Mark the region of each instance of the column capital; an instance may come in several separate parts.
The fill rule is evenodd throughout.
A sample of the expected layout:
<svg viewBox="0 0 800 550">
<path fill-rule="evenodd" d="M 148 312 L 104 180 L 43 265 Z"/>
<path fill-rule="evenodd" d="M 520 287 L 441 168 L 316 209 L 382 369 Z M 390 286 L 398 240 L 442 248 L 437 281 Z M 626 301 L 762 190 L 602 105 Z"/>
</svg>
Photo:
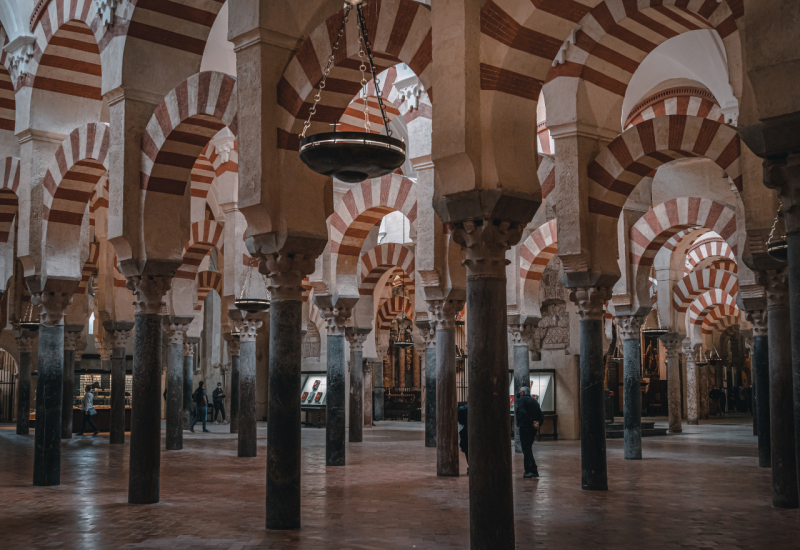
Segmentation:
<svg viewBox="0 0 800 550">
<path fill-rule="evenodd" d="M 172 276 L 148 275 L 128 276 L 126 286 L 133 292 L 135 299 L 136 313 L 151 314 L 158 314 L 162 312 L 162 309 L 164 297 L 171 286 L 172 280 Z"/>
<path fill-rule="evenodd" d="M 524 227 L 522 223 L 487 219 L 479 219 L 460 222 L 452 222 L 447 224 L 455 241 L 466 252 L 466 259 L 463 263 L 467 269 L 467 278 L 497 278 L 506 279 L 506 266 L 511 262 L 505 258 L 505 252 L 520 241 Z"/>
<path fill-rule="evenodd" d="M 767 310 L 754 310 L 752 311 L 746 311 L 745 315 L 747 320 L 753 325 L 753 336 L 768 336 L 768 329 Z"/>
<path fill-rule="evenodd" d="M 424 341 L 425 348 L 435 347 L 435 341 L 436 325 L 435 321 L 419 321 L 415 323 Z"/>
<path fill-rule="evenodd" d="M 109 333 L 110 337 L 112 349 L 123 349 L 127 348 L 128 343 L 133 334 L 132 330 L 115 330 Z"/>
<path fill-rule="evenodd" d="M 56 292 L 45 292 L 31 293 L 31 302 L 39 308 L 40 325 L 47 326 L 63 325 L 65 317 L 66 309 L 72 302 L 72 293 Z"/>
<path fill-rule="evenodd" d="M 184 343 L 183 346 L 183 353 L 184 357 L 194 357 L 195 353 L 195 344 L 193 343 Z"/>
<path fill-rule="evenodd" d="M 508 332 L 511 336 L 513 346 L 529 346 L 530 341 L 534 335 L 535 327 L 531 325 L 521 324 L 515 324 L 513 323 L 508 325 Z"/>
<path fill-rule="evenodd" d="M 363 352 L 363 346 L 371 330 L 366 332 L 360 332 L 365 329 L 346 328 L 345 333 L 345 337 L 350 346 L 351 351 L 356 353 Z"/>
<path fill-rule="evenodd" d="M 676 357 L 680 354 L 684 338 L 680 333 L 668 333 L 659 337 L 664 345 L 666 352 L 667 358 L 672 358 Z"/>
<path fill-rule="evenodd" d="M 65 351 L 75 351 L 77 348 L 77 343 L 83 330 L 84 326 L 82 325 L 65 325 L 64 342 L 64 347 Z"/>
<path fill-rule="evenodd" d="M 464 308 L 464 300 L 458 299 L 427 300 L 428 309 L 433 318 L 431 322 L 435 322 L 435 330 L 451 330 L 455 328 L 455 323 L 457 315 Z"/>
<path fill-rule="evenodd" d="M 257 329 L 261 327 L 263 323 L 262 319 L 252 318 L 246 318 L 234 321 L 234 325 L 239 332 L 239 343 L 244 342 L 255 342 L 257 334 Z"/>
<path fill-rule="evenodd" d="M 112 349 L 108 347 L 98 344 L 97 347 L 98 352 L 102 361 L 110 361 L 112 357 Z"/>
<path fill-rule="evenodd" d="M 19 353 L 31 353 L 33 348 L 36 343 L 36 335 L 25 335 L 16 337 L 17 347 Z"/>
<path fill-rule="evenodd" d="M 758 282 L 765 287 L 768 308 L 779 307 L 788 307 L 789 300 L 788 277 L 788 270 L 784 268 L 779 270 L 772 270 L 757 272 Z"/>
<path fill-rule="evenodd" d="M 239 337 L 231 337 L 230 339 L 226 339 L 228 345 L 228 349 L 231 356 L 239 356 L 240 352 L 240 342 Z"/>
<path fill-rule="evenodd" d="M 592 287 L 575 287 L 569 288 L 569 299 L 579 307 L 579 316 L 581 321 L 593 321 L 602 320 L 605 303 L 611 298 L 611 288 L 591 286 Z"/>
<path fill-rule="evenodd" d="M 336 296 L 329 294 L 315 294 L 312 299 L 319 309 L 321 317 L 325 320 L 327 327 L 327 334 L 330 336 L 341 336 L 345 334 L 346 324 L 347 320 L 351 317 L 352 309 L 356 304 L 359 298 L 355 297 Z"/>
<path fill-rule="evenodd" d="M 681 343 L 682 347 L 682 351 L 686 357 L 687 362 L 695 362 L 695 353 L 697 349 L 701 344 L 697 343 L 693 344 L 691 338 L 688 337 L 683 339 Z"/>
<path fill-rule="evenodd" d="M 167 333 L 169 337 L 169 344 L 183 345 L 186 341 L 186 336 L 190 326 L 194 319 L 194 316 L 170 316 L 164 318 L 164 324 L 167 328 Z"/>
<path fill-rule="evenodd" d="M 379 345 L 377 346 L 376 347 L 376 353 L 379 361 L 382 362 L 385 358 L 388 352 L 389 345 Z"/>
<path fill-rule="evenodd" d="M 640 338 L 641 329 L 646 319 L 644 316 L 634 315 L 622 315 L 616 317 L 617 327 L 618 332 L 623 340 L 639 340 Z"/>
<path fill-rule="evenodd" d="M 316 256 L 308 257 L 304 256 L 275 253 L 264 256 L 259 262 L 259 271 L 268 277 L 268 288 L 272 301 L 301 301 L 303 292 L 302 281 L 315 271 L 315 262 Z"/>
</svg>

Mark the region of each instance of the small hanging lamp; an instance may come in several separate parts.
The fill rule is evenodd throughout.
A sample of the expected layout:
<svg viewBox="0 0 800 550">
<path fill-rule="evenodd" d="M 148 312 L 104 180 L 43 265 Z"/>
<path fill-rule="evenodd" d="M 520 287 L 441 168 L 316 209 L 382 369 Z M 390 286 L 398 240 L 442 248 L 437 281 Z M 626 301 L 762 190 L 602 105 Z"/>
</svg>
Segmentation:
<svg viewBox="0 0 800 550">
<path fill-rule="evenodd" d="M 316 94 L 300 136 L 300 158 L 311 170 L 327 176 L 331 176 L 348 183 L 355 183 L 392 173 L 404 163 L 406 158 L 406 146 L 404 141 L 392 137 L 375 68 L 371 46 L 362 9 L 365 0 L 345 0 L 346 5 L 343 19 Z M 306 136 L 311 120 L 315 114 L 327 79 L 332 69 L 336 53 L 351 11 L 354 6 L 356 10 L 362 88 L 367 86 L 366 72 L 368 63 L 375 86 L 376 95 L 386 135 L 374 134 L 370 133 L 370 111 L 368 97 L 364 97 L 365 115 L 365 133 L 357 132 L 338 132 L 334 131 Z"/>
<path fill-rule="evenodd" d="M 30 331 L 35 332 L 39 330 L 40 320 L 35 307 L 32 302 L 28 302 L 27 308 L 23 317 L 19 323 L 20 328 Z"/>
<path fill-rule="evenodd" d="M 778 230 L 779 219 L 782 217 L 782 201 L 781 199 L 769 237 L 766 243 L 768 254 L 775 259 L 782 262 L 788 262 L 788 249 L 786 237 L 784 232 Z"/>
<path fill-rule="evenodd" d="M 660 318 L 656 310 L 656 318 L 658 323 L 658 327 L 652 328 L 643 329 L 642 332 L 645 336 L 654 337 L 659 337 L 664 335 L 669 332 L 667 328 L 663 328 L 660 322 Z"/>
<path fill-rule="evenodd" d="M 234 304 L 236 308 L 249 313 L 256 313 L 268 310 L 270 306 L 270 296 L 267 287 L 266 278 L 262 273 L 262 280 L 264 287 L 265 298 L 255 298 L 246 296 L 247 291 L 251 278 L 253 270 L 253 265 L 251 264 L 248 271 L 247 277 L 241 291 L 239 298 L 234 300 Z"/>
</svg>

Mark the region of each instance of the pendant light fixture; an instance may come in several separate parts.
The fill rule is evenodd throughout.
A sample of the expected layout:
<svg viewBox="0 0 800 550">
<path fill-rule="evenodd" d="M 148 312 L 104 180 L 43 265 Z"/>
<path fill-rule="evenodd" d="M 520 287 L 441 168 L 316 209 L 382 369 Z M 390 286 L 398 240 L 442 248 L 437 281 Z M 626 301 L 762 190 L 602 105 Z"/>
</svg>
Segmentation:
<svg viewBox="0 0 800 550">
<path fill-rule="evenodd" d="M 261 273 L 264 288 L 265 298 L 255 298 L 246 296 L 248 287 L 251 279 L 254 266 L 251 264 L 248 271 L 247 277 L 241 291 L 239 298 L 234 300 L 234 304 L 236 308 L 249 313 L 256 313 L 268 310 L 270 306 L 270 296 L 267 288 L 266 277 Z"/>
<path fill-rule="evenodd" d="M 25 313 L 19 324 L 20 328 L 30 331 L 35 332 L 39 330 L 40 320 L 35 308 L 32 302 L 28 302 Z"/>
<path fill-rule="evenodd" d="M 327 176 L 331 176 L 348 183 L 355 183 L 392 173 L 404 163 L 406 158 L 406 145 L 403 140 L 392 137 L 375 68 L 371 45 L 362 9 L 367 0 L 345 0 L 346 5 L 343 19 L 316 94 L 300 136 L 300 158 L 311 170 Z M 371 73 L 386 135 L 370 133 L 370 111 L 368 97 L 364 98 L 365 132 L 338 132 L 334 131 L 306 136 L 334 63 L 335 56 L 353 7 L 356 11 L 362 89 L 366 89 L 368 82 L 366 78 L 367 62 Z"/>
<path fill-rule="evenodd" d="M 658 314 L 658 310 L 654 310 L 656 311 L 656 318 L 658 323 L 658 327 L 652 328 L 643 329 L 642 332 L 645 336 L 654 337 L 659 337 L 664 335 L 668 333 L 668 329 L 662 327 L 660 322 L 660 318 Z"/>
<path fill-rule="evenodd" d="M 779 220 L 782 216 L 782 212 L 781 212 L 783 204 L 781 199 L 769 237 L 766 244 L 769 255 L 775 259 L 784 262 L 788 262 L 788 250 L 785 232 L 778 231 Z"/>
</svg>

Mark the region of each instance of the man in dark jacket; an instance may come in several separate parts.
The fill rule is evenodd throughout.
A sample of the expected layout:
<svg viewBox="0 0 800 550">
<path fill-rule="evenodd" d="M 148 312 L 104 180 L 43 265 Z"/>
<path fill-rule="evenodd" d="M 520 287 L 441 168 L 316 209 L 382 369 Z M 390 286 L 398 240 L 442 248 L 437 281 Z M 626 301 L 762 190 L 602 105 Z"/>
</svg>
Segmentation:
<svg viewBox="0 0 800 550">
<path fill-rule="evenodd" d="M 457 422 L 463 426 L 460 432 L 460 442 L 459 446 L 464 453 L 468 464 L 468 407 L 466 403 L 457 409 Z"/>
<path fill-rule="evenodd" d="M 524 478 L 539 478 L 538 469 L 532 451 L 532 447 L 535 436 L 540 426 L 544 421 L 544 415 L 538 402 L 530 396 L 530 388 L 524 386 L 519 389 L 519 398 L 516 409 L 516 424 L 519 429 L 519 433 L 520 441 L 524 457 L 524 465 L 525 471 Z"/>
</svg>

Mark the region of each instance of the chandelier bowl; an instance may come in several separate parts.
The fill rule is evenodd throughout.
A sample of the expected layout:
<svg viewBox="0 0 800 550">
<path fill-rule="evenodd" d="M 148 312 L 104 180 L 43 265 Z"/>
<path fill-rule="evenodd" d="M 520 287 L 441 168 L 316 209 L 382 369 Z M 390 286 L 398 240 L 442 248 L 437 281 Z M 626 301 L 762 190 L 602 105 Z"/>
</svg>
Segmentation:
<svg viewBox="0 0 800 550">
<path fill-rule="evenodd" d="M 784 239 L 768 243 L 767 247 L 769 255 L 773 258 L 779 261 L 784 262 L 788 262 L 788 250 L 787 241 Z"/>
<path fill-rule="evenodd" d="M 270 302 L 265 299 L 239 298 L 233 301 L 236 308 L 250 313 L 256 313 L 268 310 L 270 306 Z"/>
<path fill-rule="evenodd" d="M 331 176 L 348 183 L 355 183 L 389 174 L 398 169 L 406 161 L 406 146 L 403 141 L 383 135 L 360 132 L 328 132 L 305 137 L 300 142 L 300 158 L 311 170 L 326 176 Z"/>
</svg>

